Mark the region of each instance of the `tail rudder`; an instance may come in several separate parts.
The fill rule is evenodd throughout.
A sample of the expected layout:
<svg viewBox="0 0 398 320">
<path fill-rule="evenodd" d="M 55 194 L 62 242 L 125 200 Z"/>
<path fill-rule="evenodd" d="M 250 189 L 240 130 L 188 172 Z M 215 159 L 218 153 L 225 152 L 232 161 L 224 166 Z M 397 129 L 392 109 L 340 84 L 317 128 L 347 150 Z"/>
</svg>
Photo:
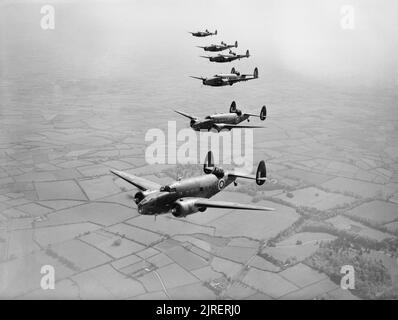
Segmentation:
<svg viewBox="0 0 398 320">
<path fill-rule="evenodd" d="M 267 110 L 265 105 L 264 105 L 261 110 L 260 113 L 260 120 L 264 121 L 266 119 L 267 115 Z"/>
<path fill-rule="evenodd" d="M 231 113 L 235 113 L 237 109 L 236 104 L 236 102 L 234 101 L 232 101 L 229 112 Z"/>
<path fill-rule="evenodd" d="M 235 68 L 233 67 L 232 66 L 231 73 L 231 74 L 235 74 L 236 72 Z"/>
<path fill-rule="evenodd" d="M 238 46 L 238 41 L 235 41 L 235 48 L 239 47 Z"/>
<path fill-rule="evenodd" d="M 257 185 L 262 185 L 265 183 L 267 174 L 266 172 L 266 168 L 264 160 L 261 160 L 258 166 L 256 174 L 256 181 Z"/>
<path fill-rule="evenodd" d="M 257 67 L 254 69 L 254 73 L 253 74 L 254 78 L 258 78 L 258 68 Z"/>
<path fill-rule="evenodd" d="M 249 50 L 246 51 L 246 56 L 247 58 L 250 57 Z"/>
<path fill-rule="evenodd" d="M 214 35 L 217 35 L 217 30 L 215 30 Z"/>
</svg>

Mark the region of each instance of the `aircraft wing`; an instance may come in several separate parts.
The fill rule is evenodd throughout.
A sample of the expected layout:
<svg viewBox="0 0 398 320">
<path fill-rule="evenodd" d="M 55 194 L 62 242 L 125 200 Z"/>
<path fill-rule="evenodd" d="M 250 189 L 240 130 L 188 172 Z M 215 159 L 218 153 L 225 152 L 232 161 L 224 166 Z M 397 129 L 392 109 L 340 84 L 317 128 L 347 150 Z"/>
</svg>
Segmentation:
<svg viewBox="0 0 398 320">
<path fill-rule="evenodd" d="M 159 190 L 161 186 L 161 185 L 158 184 L 149 180 L 124 172 L 116 170 L 111 169 L 110 171 L 114 174 L 120 178 L 133 185 L 139 189 L 143 191 L 150 190 Z"/>
<path fill-rule="evenodd" d="M 195 206 L 199 207 L 212 208 L 234 209 L 250 210 L 265 211 L 273 211 L 276 209 L 266 207 L 258 206 L 247 204 L 243 204 L 230 202 L 220 201 L 215 201 L 203 198 L 198 198 L 195 202 Z"/>
<path fill-rule="evenodd" d="M 230 130 L 236 128 L 266 128 L 262 126 L 257 126 L 241 125 L 223 124 L 215 124 L 220 130 L 225 129 Z"/>
<path fill-rule="evenodd" d="M 190 76 L 192 78 L 201 80 L 205 80 L 206 79 L 202 77 Z"/>
<path fill-rule="evenodd" d="M 179 114 L 192 120 L 198 119 L 197 118 L 185 113 L 175 110 L 174 111 Z"/>
</svg>

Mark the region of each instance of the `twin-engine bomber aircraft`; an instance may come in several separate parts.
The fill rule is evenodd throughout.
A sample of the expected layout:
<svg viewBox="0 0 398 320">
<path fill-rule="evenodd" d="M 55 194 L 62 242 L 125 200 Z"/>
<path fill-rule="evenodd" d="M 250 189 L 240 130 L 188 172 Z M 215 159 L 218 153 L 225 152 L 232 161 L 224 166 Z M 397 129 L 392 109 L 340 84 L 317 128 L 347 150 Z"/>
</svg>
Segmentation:
<svg viewBox="0 0 398 320">
<path fill-rule="evenodd" d="M 235 68 L 232 68 L 231 73 L 227 74 L 217 74 L 212 77 L 207 78 L 191 76 L 190 77 L 197 79 L 202 80 L 203 85 L 214 86 L 218 86 L 216 87 L 222 86 L 233 85 L 234 83 L 256 79 L 258 78 L 258 69 L 257 66 L 254 70 L 253 74 L 240 74 L 242 73 L 236 71 Z"/>
<path fill-rule="evenodd" d="M 235 101 L 232 101 L 230 108 L 229 113 L 215 114 L 207 116 L 203 119 L 198 118 L 182 112 L 175 110 L 175 112 L 181 115 L 190 119 L 190 125 L 192 129 L 196 131 L 205 130 L 209 131 L 213 129 L 217 130 L 219 132 L 223 130 L 230 130 L 236 128 L 264 128 L 260 126 L 256 126 L 238 125 L 238 124 L 246 120 L 249 121 L 249 116 L 258 117 L 263 121 L 264 121 L 267 115 L 267 111 L 266 106 L 263 106 L 261 110 L 259 115 L 248 113 L 242 113 L 242 110 L 237 109 Z"/>
<path fill-rule="evenodd" d="M 188 32 L 190 33 L 194 36 L 197 37 L 206 37 L 208 36 L 217 35 L 217 31 L 216 29 L 214 33 L 213 33 L 206 29 L 204 32 L 200 31 L 196 32 Z"/>
<path fill-rule="evenodd" d="M 249 50 L 246 51 L 246 54 L 243 55 L 234 53 L 230 49 L 229 54 L 219 54 L 215 56 L 202 56 L 200 57 L 209 59 L 210 62 L 216 62 L 221 63 L 230 62 L 235 60 L 239 60 L 242 58 L 248 58 L 250 57 Z"/>
<path fill-rule="evenodd" d="M 171 212 L 174 217 L 182 218 L 199 211 L 203 212 L 208 208 L 240 209 L 245 210 L 253 210 L 272 211 L 275 209 L 259 206 L 220 201 L 212 201 L 208 199 L 222 190 L 232 182 L 236 185 L 236 178 L 242 178 L 255 180 L 258 185 L 264 184 L 266 180 L 266 169 L 264 161 L 260 161 L 257 170 L 256 176 L 242 174 L 226 171 L 219 167 L 214 166 L 212 151 L 209 151 L 204 166 L 204 175 L 189 178 L 177 181 L 169 185 L 163 186 L 149 180 L 116 170 L 111 170 L 112 173 L 124 180 L 140 189 L 134 196 L 134 200 L 138 207 L 139 214 L 144 215 L 155 215 Z"/>
<path fill-rule="evenodd" d="M 220 45 L 216 44 L 208 45 L 210 46 L 198 46 L 198 48 L 201 48 L 205 50 L 203 51 L 217 52 L 221 51 L 235 47 L 236 48 L 238 47 L 238 43 L 236 40 L 234 44 L 229 45 L 225 43 L 222 41 Z"/>
</svg>

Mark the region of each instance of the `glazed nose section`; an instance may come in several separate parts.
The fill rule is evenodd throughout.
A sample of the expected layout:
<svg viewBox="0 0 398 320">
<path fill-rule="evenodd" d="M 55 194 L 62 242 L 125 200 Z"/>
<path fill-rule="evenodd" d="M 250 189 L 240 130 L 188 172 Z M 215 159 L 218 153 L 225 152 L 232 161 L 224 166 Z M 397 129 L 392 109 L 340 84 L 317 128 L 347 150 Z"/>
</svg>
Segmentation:
<svg viewBox="0 0 398 320">
<path fill-rule="evenodd" d="M 148 214 L 149 208 L 150 210 L 151 205 L 153 205 L 153 199 L 148 198 L 144 198 L 138 205 L 138 213 L 142 215 Z"/>
<path fill-rule="evenodd" d="M 138 206 L 138 213 L 142 215 L 143 213 L 144 215 L 144 206 L 140 203 Z"/>
</svg>

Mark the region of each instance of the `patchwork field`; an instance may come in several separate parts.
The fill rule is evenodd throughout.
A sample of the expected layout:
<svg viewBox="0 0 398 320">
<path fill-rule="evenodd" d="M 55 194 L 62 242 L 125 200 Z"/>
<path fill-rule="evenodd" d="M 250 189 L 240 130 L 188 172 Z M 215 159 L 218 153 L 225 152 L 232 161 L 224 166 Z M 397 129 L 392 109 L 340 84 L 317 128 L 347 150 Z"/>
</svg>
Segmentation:
<svg viewBox="0 0 398 320">
<path fill-rule="evenodd" d="M 371 201 L 373 202 L 366 203 L 346 212 L 351 216 L 363 219 L 367 221 L 382 225 L 390 223 L 398 220 L 398 205 L 393 203 L 389 203 L 382 201 Z"/>
<path fill-rule="evenodd" d="M 281 28 L 261 28 L 262 22 L 277 23 L 278 19 L 267 19 L 262 13 L 272 14 L 277 4 L 260 11 L 256 6 L 238 13 L 256 18 L 244 28 L 230 21 L 230 13 L 216 12 L 220 25 L 227 23 L 222 35 L 244 39 L 244 46 L 253 50 L 253 57 L 239 61 L 238 71 L 252 70 L 254 61 L 261 75 L 256 81 L 219 88 L 202 86 L 187 75 L 210 75 L 230 71 L 230 66 L 207 63 L 198 58 L 198 44 L 183 30 L 192 28 L 183 23 L 202 24 L 204 18 L 183 1 L 178 2 L 182 12 L 194 12 L 199 21 L 183 13 L 179 22 L 166 12 L 161 14 L 162 28 L 158 28 L 159 18 L 147 3 L 140 3 L 141 12 L 119 1 L 121 19 L 98 19 L 111 8 L 103 4 L 102 9 L 76 1 L 70 4 L 80 15 L 65 11 L 63 18 L 74 24 L 57 24 L 57 32 L 47 33 L 37 26 L 38 6 L 22 0 L 23 5 L 7 1 L 0 5 L 0 15 L 7 27 L 7 36 L 0 39 L 0 61 L 7 61 L 0 73 L 0 299 L 324 299 L 356 299 L 355 293 L 340 289 L 339 277 L 317 271 L 307 263 L 326 245 L 331 245 L 330 264 L 338 268 L 346 261 L 337 259 L 342 249 L 357 250 L 355 258 L 370 258 L 362 267 L 371 265 L 378 275 L 361 283 L 364 287 L 374 288 L 381 273 L 387 279 L 373 297 L 397 299 L 398 251 L 398 116 L 395 68 L 389 68 L 387 48 L 380 57 L 371 50 L 343 50 L 336 55 L 330 50 L 342 43 L 339 38 L 333 38 L 332 47 L 322 46 L 321 56 L 311 47 L 314 43 L 294 38 L 301 50 L 285 50 L 290 41 L 278 42 Z M 135 187 L 110 173 L 110 169 L 122 170 L 165 186 L 179 178 L 203 173 L 203 151 L 221 151 L 225 159 L 224 147 L 197 143 L 195 163 L 184 166 L 172 156 L 185 142 L 181 138 L 181 129 L 188 129 L 194 138 L 200 135 L 189 128 L 189 120 L 174 113 L 175 107 L 198 117 L 228 111 L 233 99 L 244 112 L 258 113 L 260 106 L 267 105 L 268 115 L 264 123 L 253 117 L 249 124 L 265 126 L 251 131 L 254 140 L 243 141 L 245 131 L 234 129 L 235 134 L 241 133 L 240 154 L 254 170 L 260 160 L 265 160 L 268 181 L 260 187 L 252 180 L 237 179 L 238 186 L 230 185 L 212 199 L 275 207 L 274 212 L 210 209 L 179 219 L 169 214 L 153 216 L 139 215 L 134 201 Z M 55 267 L 56 290 L 43 290 L 40 286 L 43 265 Z M 155 140 L 150 133 L 159 132 L 158 163 L 146 153 Z M 383 29 L 384 18 L 372 24 L 378 37 Z M 360 51 L 365 67 L 352 56 Z M 220 163 L 227 170 L 240 164 Z M 387 270 L 378 269 L 380 259 Z M 336 56 L 341 63 L 332 63 Z M 264 44 L 261 39 L 273 39 Z"/>
<path fill-rule="evenodd" d="M 340 206 L 344 206 L 349 204 L 355 201 L 355 199 L 351 197 L 342 195 L 340 194 L 324 192 L 323 190 L 318 189 L 314 187 L 310 187 L 308 188 L 300 189 L 292 192 L 290 197 L 286 194 L 276 195 L 275 197 L 282 200 L 286 201 L 297 207 L 303 206 L 307 207 L 311 207 L 320 210 L 329 210 Z"/>
</svg>

